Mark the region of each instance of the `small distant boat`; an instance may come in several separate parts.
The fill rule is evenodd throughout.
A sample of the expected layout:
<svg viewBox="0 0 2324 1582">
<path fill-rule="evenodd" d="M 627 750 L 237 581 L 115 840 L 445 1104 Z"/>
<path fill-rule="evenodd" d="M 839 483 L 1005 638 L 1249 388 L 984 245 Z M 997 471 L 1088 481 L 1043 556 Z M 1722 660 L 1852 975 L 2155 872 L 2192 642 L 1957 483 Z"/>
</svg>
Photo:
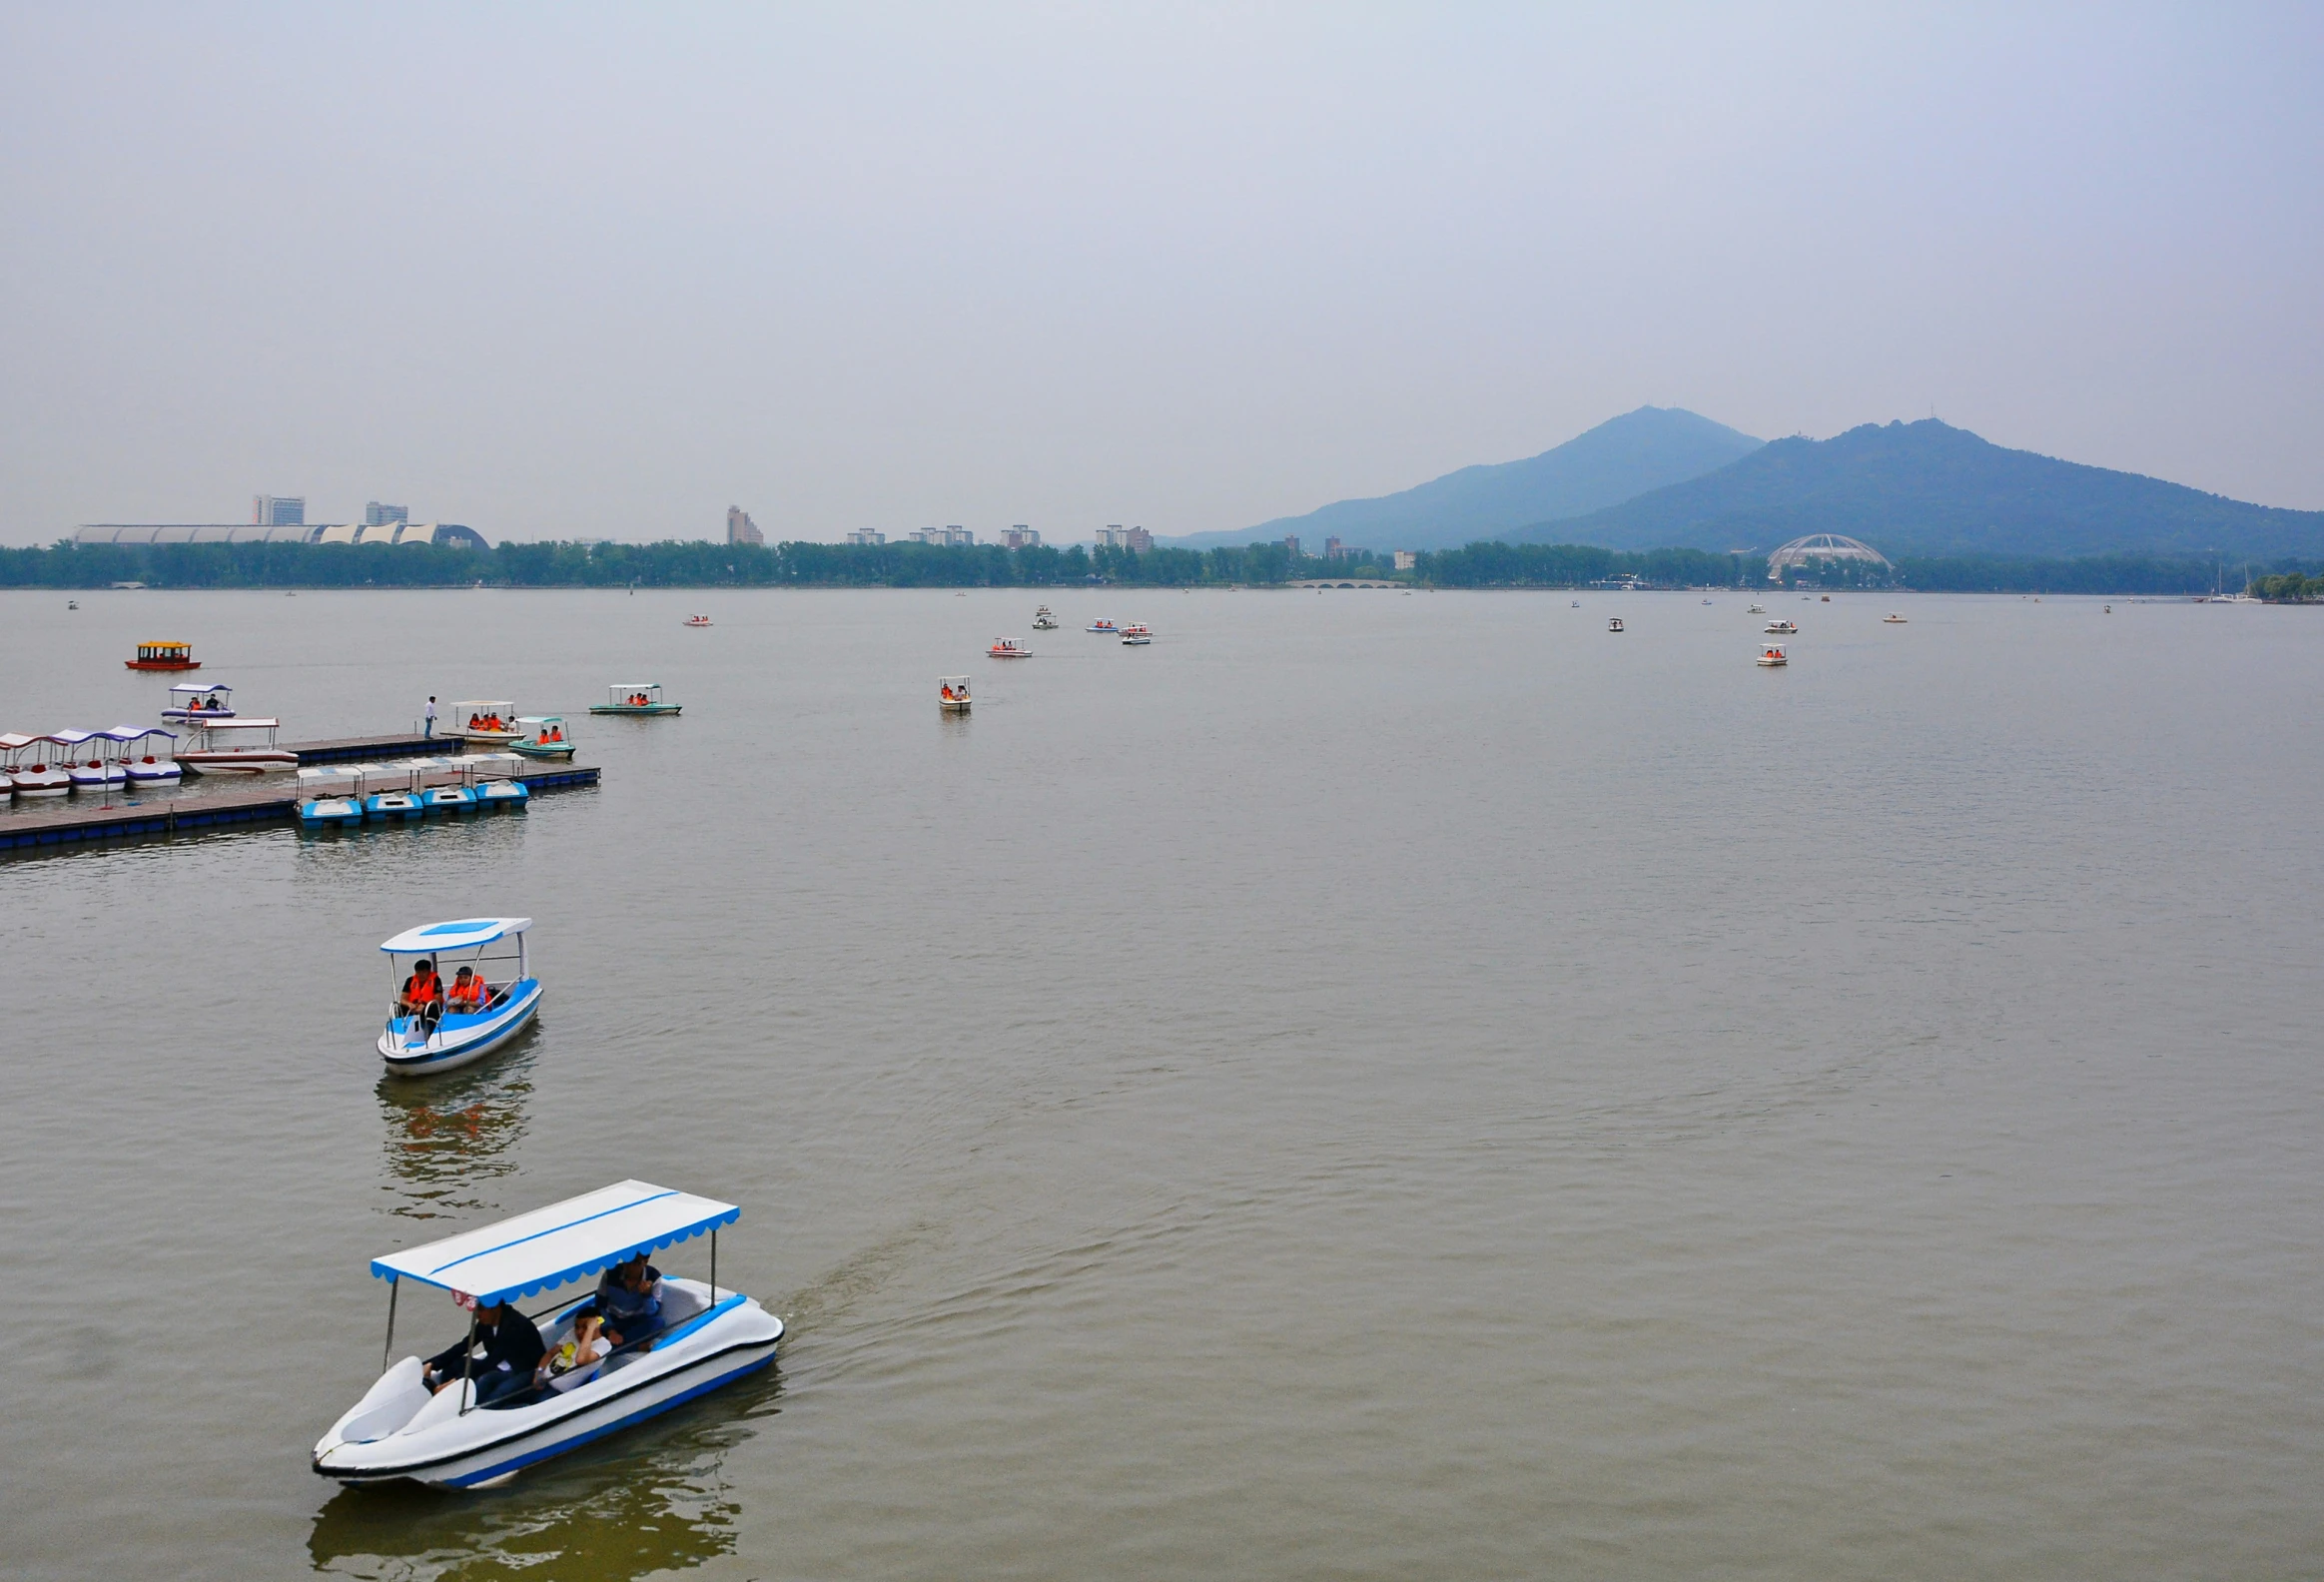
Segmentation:
<svg viewBox="0 0 2324 1582">
<path fill-rule="evenodd" d="M 692 614 L 687 617 L 683 623 L 686 627 L 706 628 L 712 625 L 711 618 L 705 614 Z"/>
<path fill-rule="evenodd" d="M 1581 601 L 1577 599 L 1571 601 L 1571 607 L 1577 609 L 1581 608 Z"/>
<path fill-rule="evenodd" d="M 2111 614 L 2111 604 L 2102 605 L 2102 613 Z"/>
<path fill-rule="evenodd" d="M 1764 647 L 1756 659 L 1758 665 L 1764 667 L 1782 667 L 1788 665 L 1788 659 L 1785 647 L 1779 644 L 1771 644 Z"/>
<path fill-rule="evenodd" d="M 407 930 L 379 947 L 390 960 L 394 998 L 388 1019 L 376 1044 L 389 1074 L 399 1076 L 429 1075 L 467 1065 L 509 1042 L 532 1020 L 541 999 L 541 986 L 528 970 L 524 937 L 532 922 L 523 918 L 485 918 L 442 923 Z M 473 1001 L 464 1005 L 451 998 L 458 968 L 465 966 L 481 984 Z M 428 966 L 433 993 L 414 1001 L 420 965 Z"/>
<path fill-rule="evenodd" d="M 565 731 L 562 716 L 520 716 L 515 723 L 523 729 L 520 735 L 507 744 L 512 750 L 528 757 L 569 761 L 574 756 L 575 746 Z"/>
<path fill-rule="evenodd" d="M 172 641 L 148 641 L 138 644 L 136 658 L 125 662 L 126 668 L 145 671 L 189 670 L 202 667 L 191 655 L 191 643 Z"/>
<path fill-rule="evenodd" d="M 173 756 L 176 733 L 158 727 L 140 728 L 123 724 L 106 733 L 123 744 L 122 765 L 129 783 L 133 785 L 159 785 L 180 782 L 183 772 Z M 156 737 L 163 739 L 159 751 L 138 749 L 152 747 Z"/>
<path fill-rule="evenodd" d="M 970 676 L 940 676 L 940 711 L 950 713 L 970 713 L 972 704 Z"/>
<path fill-rule="evenodd" d="M 516 704 L 509 700 L 464 700 L 450 704 L 447 711 L 448 735 L 465 741 L 497 746 L 511 744 L 523 732 L 517 723 Z"/>
<path fill-rule="evenodd" d="M 1766 614 L 1764 606 L 1757 603 L 1753 603 L 1747 608 L 1747 613 L 1754 614 Z"/>
<path fill-rule="evenodd" d="M 997 659 L 1031 657 L 1030 649 L 1015 639 L 997 638 L 988 651 L 989 657 Z"/>
<path fill-rule="evenodd" d="M 1608 629 L 1610 633 L 1619 633 L 1626 630 L 1623 619 L 1619 617 L 1610 617 Z"/>
<path fill-rule="evenodd" d="M 400 819 L 407 821 L 416 820 L 424 816 L 425 807 L 418 793 L 402 790 L 390 790 L 372 794 L 363 800 L 367 817 L 384 820 Z"/>
<path fill-rule="evenodd" d="M 1086 628 L 1087 632 L 1097 634 L 1116 634 L 1117 630 L 1116 624 L 1112 620 L 1102 618 L 1094 621 Z"/>
<path fill-rule="evenodd" d="M 590 706 L 590 714 L 647 716 L 680 714 L 682 705 L 662 701 L 660 683 L 628 683 L 608 686 L 608 703 Z"/>
<path fill-rule="evenodd" d="M 1154 639 L 1151 628 L 1142 623 L 1133 623 L 1121 629 L 1121 643 L 1126 646 L 1150 645 Z"/>
<path fill-rule="evenodd" d="M 1705 606 L 1711 606 L 1714 601 L 1708 598 L 1701 599 L 1701 604 Z"/>
<path fill-rule="evenodd" d="M 68 611 L 77 611 L 79 607 L 77 600 L 68 600 Z"/>
<path fill-rule="evenodd" d="M 1784 618 L 1778 618 L 1768 622 L 1765 628 L 1765 633 L 1777 635 L 1797 635 L 1799 628 L 1795 622 Z"/>
<path fill-rule="evenodd" d="M 1895 624 L 1903 624 L 1908 623 L 1908 619 L 1902 612 L 1891 612 L 1884 616 L 1884 623 Z"/>
<path fill-rule="evenodd" d="M 1038 607 L 1033 623 L 1033 628 L 1039 630 L 1057 630 L 1060 624 L 1050 607 L 1045 604 Z"/>
<path fill-rule="evenodd" d="M 34 736 L 9 733 L 0 735 L 0 751 L 7 755 L 6 774 L 13 795 L 19 797 L 67 796 L 72 788 L 69 772 L 60 760 L 67 746 L 48 735 Z"/>
<path fill-rule="evenodd" d="M 233 718 L 235 712 L 231 705 L 232 686 L 224 684 L 177 683 L 170 688 L 170 704 L 160 712 L 163 719 L 192 720 Z"/>
<path fill-rule="evenodd" d="M 297 754 L 278 745 L 280 721 L 268 716 L 222 720 L 206 719 L 195 725 L 190 735 L 191 745 L 175 753 L 182 768 L 195 773 L 243 772 L 254 773 L 297 769 Z"/>
<path fill-rule="evenodd" d="M 1831 597 L 1828 593 L 1821 596 L 1821 602 L 1831 602 Z"/>
</svg>

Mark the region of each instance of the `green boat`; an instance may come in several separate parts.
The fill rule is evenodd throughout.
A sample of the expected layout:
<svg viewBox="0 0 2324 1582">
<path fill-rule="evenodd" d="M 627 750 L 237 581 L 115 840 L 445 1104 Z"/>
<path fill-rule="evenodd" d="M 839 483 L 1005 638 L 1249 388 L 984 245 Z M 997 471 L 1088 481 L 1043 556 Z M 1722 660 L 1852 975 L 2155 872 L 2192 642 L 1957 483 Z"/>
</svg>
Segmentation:
<svg viewBox="0 0 2324 1582">
<path fill-rule="evenodd" d="M 589 713 L 599 715 L 678 715 L 682 705 L 662 701 L 660 684 L 638 683 L 608 686 L 608 703 L 590 706 Z"/>
</svg>

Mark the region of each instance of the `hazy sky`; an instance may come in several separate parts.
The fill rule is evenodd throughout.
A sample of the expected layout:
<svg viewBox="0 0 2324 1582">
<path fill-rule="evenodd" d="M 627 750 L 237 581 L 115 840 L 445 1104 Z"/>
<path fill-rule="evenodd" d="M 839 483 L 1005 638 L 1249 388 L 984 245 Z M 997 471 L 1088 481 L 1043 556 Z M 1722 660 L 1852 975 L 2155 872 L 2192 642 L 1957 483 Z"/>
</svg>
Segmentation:
<svg viewBox="0 0 2324 1582">
<path fill-rule="evenodd" d="M 85 520 L 246 520 L 254 491 L 308 495 L 311 520 L 355 518 L 374 496 L 500 537 L 718 535 L 734 501 L 775 538 L 1026 520 L 1062 541 L 1114 520 L 1173 533 L 1232 527 L 1542 449 L 1640 402 L 1683 405 L 1766 437 L 1930 413 L 2011 444 L 2289 506 L 2324 503 L 2324 7 L 1834 8 L 1450 6 L 645 7 L 37 5 L 0 8 L 0 538 L 46 542 Z"/>
</svg>

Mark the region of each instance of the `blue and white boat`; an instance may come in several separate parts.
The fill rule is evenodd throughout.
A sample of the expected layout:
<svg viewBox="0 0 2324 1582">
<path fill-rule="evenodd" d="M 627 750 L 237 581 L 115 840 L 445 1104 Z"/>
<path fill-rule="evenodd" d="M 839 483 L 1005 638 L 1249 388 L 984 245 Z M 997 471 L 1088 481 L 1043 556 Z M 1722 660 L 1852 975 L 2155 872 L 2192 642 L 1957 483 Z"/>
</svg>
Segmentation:
<svg viewBox="0 0 2324 1582">
<path fill-rule="evenodd" d="M 412 929 L 386 941 L 380 949 L 389 956 L 395 988 L 392 1009 L 377 1045 L 390 1075 L 423 1076 L 467 1066 L 509 1043 L 534 1019 L 543 989 L 529 971 L 524 936 L 532 921 L 524 918 L 483 918 L 440 923 Z M 448 998 L 460 967 L 469 967 L 485 986 L 478 1006 L 466 1010 Z M 426 1003 L 409 1004 L 406 991 L 424 963 L 441 986 L 441 992 Z"/>
<path fill-rule="evenodd" d="M 424 816 L 425 808 L 418 794 L 411 791 L 398 789 L 375 793 L 365 799 L 365 810 L 371 818 L 387 820 L 392 819 L 417 820 Z"/>
<path fill-rule="evenodd" d="M 182 772 L 173 755 L 176 733 L 159 727 L 142 728 L 124 724 L 102 733 L 121 743 L 121 760 L 128 782 L 134 786 L 165 786 L 180 782 Z"/>
<path fill-rule="evenodd" d="M 309 828 L 339 827 L 352 828 L 360 827 L 365 821 L 365 810 L 362 800 L 350 797 L 316 797 L 301 802 L 299 811 L 302 824 Z"/>
<path fill-rule="evenodd" d="M 190 682 L 173 685 L 170 689 L 170 704 L 160 712 L 163 719 L 189 720 L 222 719 L 233 718 L 236 712 L 231 705 L 232 687 L 223 683 L 199 684 Z"/>
<path fill-rule="evenodd" d="M 477 798 L 469 788 L 458 786 L 438 786 L 423 792 L 421 799 L 427 812 L 431 814 L 462 813 L 476 811 Z"/>
<path fill-rule="evenodd" d="M 448 1238 L 373 1259 L 372 1272 L 391 1282 L 383 1375 L 315 1445 L 314 1471 L 347 1483 L 397 1480 L 469 1488 L 498 1483 L 528 1466 L 656 1415 L 772 1363 L 784 1331 L 782 1321 L 746 1294 L 720 1288 L 716 1276 L 716 1231 L 739 1218 L 737 1206 L 631 1180 Z M 428 1390 L 418 1355 L 393 1358 L 396 1296 L 405 1281 L 449 1291 L 462 1306 L 511 1304 L 708 1233 L 708 1280 L 664 1276 L 659 1280 L 660 1328 L 594 1362 L 543 1382 L 517 1381 L 478 1404 L 477 1380 L 465 1375 Z M 570 1337 L 576 1311 L 591 1304 L 590 1292 L 570 1292 L 529 1315 L 552 1355 Z M 469 1316 L 465 1368 L 476 1366 L 475 1319 Z"/>
<path fill-rule="evenodd" d="M 529 787 L 520 780 L 487 780 L 474 785 L 473 790 L 479 808 L 502 807 L 519 811 L 526 807 L 529 797 Z"/>
</svg>

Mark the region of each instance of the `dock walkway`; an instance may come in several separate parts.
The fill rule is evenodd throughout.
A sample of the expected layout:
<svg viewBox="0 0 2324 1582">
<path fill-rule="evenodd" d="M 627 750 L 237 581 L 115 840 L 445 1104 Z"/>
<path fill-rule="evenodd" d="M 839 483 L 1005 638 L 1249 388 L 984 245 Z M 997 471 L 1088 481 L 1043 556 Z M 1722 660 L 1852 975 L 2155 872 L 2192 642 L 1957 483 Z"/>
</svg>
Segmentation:
<svg viewBox="0 0 2324 1582">
<path fill-rule="evenodd" d="M 159 800 L 59 807 L 55 812 L 18 812 L 0 817 L 0 852 L 21 852 L 101 841 L 169 836 L 265 823 L 297 822 L 299 801 L 296 787 L 275 786 L 261 790 Z M 511 777 L 535 791 L 599 784 L 600 770 L 597 766 L 561 765 Z M 368 743 L 405 738 L 360 738 L 347 741 L 308 744 L 298 748 L 305 763 L 308 747 L 327 750 L 354 749 L 348 757 L 390 756 L 362 750 Z M 439 745 L 414 741 L 405 745 Z"/>
</svg>

